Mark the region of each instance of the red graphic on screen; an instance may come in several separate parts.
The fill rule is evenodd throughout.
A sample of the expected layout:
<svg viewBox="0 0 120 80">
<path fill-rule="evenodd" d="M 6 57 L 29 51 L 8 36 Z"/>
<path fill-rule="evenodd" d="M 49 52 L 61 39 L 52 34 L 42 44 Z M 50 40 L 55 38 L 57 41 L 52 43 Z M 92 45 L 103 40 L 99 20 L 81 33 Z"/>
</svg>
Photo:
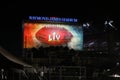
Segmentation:
<svg viewBox="0 0 120 80">
<path fill-rule="evenodd" d="M 35 35 L 37 39 L 41 42 L 46 43 L 44 44 L 54 45 L 55 46 L 65 44 L 70 41 L 73 36 L 69 31 L 62 27 L 60 28 L 61 27 L 51 26 L 46 26 L 48 27 L 45 26 L 39 30 Z"/>
<path fill-rule="evenodd" d="M 33 47 L 34 43 L 33 36 L 37 26 L 37 24 L 35 24 L 25 23 L 24 26 L 24 48 L 29 48 Z"/>
</svg>

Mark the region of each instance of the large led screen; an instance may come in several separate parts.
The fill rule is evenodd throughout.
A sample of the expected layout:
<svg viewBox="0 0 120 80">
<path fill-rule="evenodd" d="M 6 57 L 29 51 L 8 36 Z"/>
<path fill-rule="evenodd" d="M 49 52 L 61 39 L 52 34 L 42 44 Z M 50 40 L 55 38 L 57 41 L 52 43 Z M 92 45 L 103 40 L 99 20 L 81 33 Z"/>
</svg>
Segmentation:
<svg viewBox="0 0 120 80">
<path fill-rule="evenodd" d="M 58 24 L 38 23 L 27 23 L 27 22 L 23 24 L 23 29 L 24 41 L 23 46 L 24 44 L 24 48 L 37 48 L 42 47 L 57 46 L 66 46 L 70 49 L 78 50 L 82 50 L 83 48 L 83 31 L 81 26 L 75 25 Z"/>
</svg>

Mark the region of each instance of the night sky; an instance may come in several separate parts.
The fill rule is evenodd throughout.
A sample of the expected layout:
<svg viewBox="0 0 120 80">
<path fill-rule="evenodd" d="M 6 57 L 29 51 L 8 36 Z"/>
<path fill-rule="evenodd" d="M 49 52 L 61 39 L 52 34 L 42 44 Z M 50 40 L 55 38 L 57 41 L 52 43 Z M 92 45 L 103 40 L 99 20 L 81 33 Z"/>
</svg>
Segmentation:
<svg viewBox="0 0 120 80">
<path fill-rule="evenodd" d="M 107 16 L 108 18 L 112 16 L 113 17 L 115 16 L 116 17 L 114 14 L 112 15 L 112 13 L 115 13 L 114 9 L 112 9 L 112 12 L 110 9 L 106 8 L 99 8 L 101 7 L 97 8 L 93 7 L 87 8 L 89 7 L 85 8 L 80 8 L 62 7 L 58 6 L 60 7 L 57 9 L 54 7 L 53 6 L 48 8 L 42 8 L 45 6 L 38 6 L 40 5 L 35 6 L 35 4 L 33 5 L 28 5 L 22 4 L 24 5 L 20 4 L 18 5 L 16 4 L 7 4 L 7 6 L 5 6 L 1 7 L 1 13 L 0 18 L 1 22 L 0 23 L 1 23 L 0 28 L 0 46 L 1 46 L 7 50 L 14 54 L 18 54 L 17 55 L 22 53 L 23 36 L 21 35 L 23 35 L 22 30 L 22 22 L 24 19 L 26 17 L 30 15 L 45 16 L 49 16 L 66 17 L 74 17 L 79 19 L 79 22 L 84 23 L 82 22 L 91 21 L 93 20 L 97 22 L 104 20 Z"/>
</svg>

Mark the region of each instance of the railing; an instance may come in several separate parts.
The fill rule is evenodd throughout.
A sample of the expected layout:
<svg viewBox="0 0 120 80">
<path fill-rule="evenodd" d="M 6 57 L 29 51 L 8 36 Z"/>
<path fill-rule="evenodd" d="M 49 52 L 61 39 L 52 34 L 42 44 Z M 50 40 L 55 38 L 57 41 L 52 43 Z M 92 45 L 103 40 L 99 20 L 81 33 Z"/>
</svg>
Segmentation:
<svg viewBox="0 0 120 80">
<path fill-rule="evenodd" d="M 86 67 L 76 66 L 55 66 L 57 67 L 54 66 L 50 68 L 52 69 L 52 68 L 54 69 L 49 71 L 49 80 L 82 80 L 86 79 Z"/>
<path fill-rule="evenodd" d="M 19 69 L 15 69 L 3 72 L 6 74 L 0 74 L 0 76 L 4 76 L 4 78 L 0 78 L 0 80 L 85 80 L 86 78 L 86 67 L 76 66 L 50 66 L 45 69 L 47 70 L 45 73 L 43 69 L 40 73 L 40 71 L 38 69 L 40 68 L 36 69 L 37 70 L 38 70 L 37 72 L 37 73 L 33 71 L 33 70 L 32 68 L 28 68 L 23 70 Z M 43 76 L 41 76 L 41 73 L 43 70 L 44 74 Z"/>
</svg>

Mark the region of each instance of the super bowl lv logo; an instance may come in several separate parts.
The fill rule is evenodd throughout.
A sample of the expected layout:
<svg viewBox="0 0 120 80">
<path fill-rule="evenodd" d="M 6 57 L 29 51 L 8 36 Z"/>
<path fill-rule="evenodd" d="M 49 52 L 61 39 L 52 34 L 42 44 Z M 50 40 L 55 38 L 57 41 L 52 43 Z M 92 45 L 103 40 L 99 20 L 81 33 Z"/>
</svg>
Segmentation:
<svg viewBox="0 0 120 80">
<path fill-rule="evenodd" d="M 60 39 L 60 35 L 55 32 L 51 33 L 53 34 L 49 34 L 48 39 L 48 41 L 59 41 Z"/>
</svg>

